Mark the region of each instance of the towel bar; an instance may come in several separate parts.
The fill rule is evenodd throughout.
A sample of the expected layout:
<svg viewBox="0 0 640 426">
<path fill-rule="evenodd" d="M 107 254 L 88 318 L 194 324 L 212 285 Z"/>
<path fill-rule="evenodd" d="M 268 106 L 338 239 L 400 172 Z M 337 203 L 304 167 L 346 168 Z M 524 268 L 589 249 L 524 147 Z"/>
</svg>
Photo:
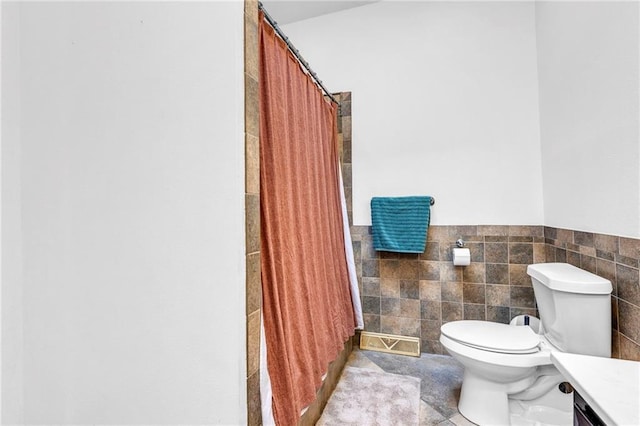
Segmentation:
<svg viewBox="0 0 640 426">
<path fill-rule="evenodd" d="M 430 197 L 430 204 L 432 207 L 435 203 L 435 199 L 432 197 Z"/>
</svg>

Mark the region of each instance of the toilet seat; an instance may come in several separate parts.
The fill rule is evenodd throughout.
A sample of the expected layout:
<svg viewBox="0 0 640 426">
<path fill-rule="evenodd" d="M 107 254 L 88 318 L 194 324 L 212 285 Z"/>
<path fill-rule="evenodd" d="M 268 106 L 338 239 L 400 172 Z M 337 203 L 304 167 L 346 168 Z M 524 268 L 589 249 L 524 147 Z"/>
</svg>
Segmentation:
<svg viewBox="0 0 640 426">
<path fill-rule="evenodd" d="M 507 354 L 530 354 L 539 352 L 539 346 L 541 341 L 540 336 L 527 326 L 513 326 L 505 324 L 486 321 L 468 320 L 462 320 L 444 324 L 441 328 L 441 333 L 450 339 L 460 344 L 481 350 Z"/>
<path fill-rule="evenodd" d="M 525 368 L 552 364 L 550 357 L 551 352 L 558 350 L 544 336 L 536 334 L 527 326 L 515 326 L 485 321 L 462 320 L 444 324 L 441 328 L 440 342 L 449 352 L 453 351 L 466 358 L 489 364 L 508 367 Z M 514 341 L 510 343 L 509 339 L 514 336 Z M 499 351 L 500 346 L 508 348 Z M 491 338 L 486 338 L 486 334 L 491 334 Z"/>
</svg>

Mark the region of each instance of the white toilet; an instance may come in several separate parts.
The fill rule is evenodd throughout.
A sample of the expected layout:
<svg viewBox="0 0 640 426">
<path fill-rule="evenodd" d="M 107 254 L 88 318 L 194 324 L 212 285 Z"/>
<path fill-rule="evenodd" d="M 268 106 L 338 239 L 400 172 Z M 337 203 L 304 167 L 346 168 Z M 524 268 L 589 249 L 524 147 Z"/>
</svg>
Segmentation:
<svg viewBox="0 0 640 426">
<path fill-rule="evenodd" d="M 485 321 L 455 321 L 444 324 L 441 328 L 440 342 L 452 356 L 462 363 L 465 369 L 458 408 L 461 414 L 469 420 L 480 425 L 572 425 L 572 395 L 561 392 L 557 387 L 565 380 L 550 361 L 550 352 L 557 351 L 605 357 L 611 356 L 611 281 L 565 263 L 543 263 L 528 266 L 527 273 L 531 276 L 541 322 L 540 335 L 527 326 L 516 326 Z"/>
</svg>

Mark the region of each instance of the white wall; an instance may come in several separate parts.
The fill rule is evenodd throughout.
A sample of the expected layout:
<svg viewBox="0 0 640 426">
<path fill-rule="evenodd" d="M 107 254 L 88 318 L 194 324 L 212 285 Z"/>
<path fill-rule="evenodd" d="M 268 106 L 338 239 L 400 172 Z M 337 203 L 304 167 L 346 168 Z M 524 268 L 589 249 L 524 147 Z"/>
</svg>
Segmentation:
<svg viewBox="0 0 640 426">
<path fill-rule="evenodd" d="M 543 223 L 534 9 L 534 2 L 382 2 L 282 26 L 285 31 L 331 91 L 353 91 L 353 179 L 354 225 L 370 225 L 369 201 L 372 196 L 430 194 L 436 198 L 431 224 L 539 224 Z"/>
<path fill-rule="evenodd" d="M 1 256 L 1 308 L 2 349 L 0 358 L 1 364 L 1 396 L 0 405 L 3 424 L 20 424 L 23 420 L 23 391 L 22 384 L 23 368 L 22 285 L 21 212 L 20 175 L 20 72 L 19 49 L 19 20 L 17 3 L 10 4 L 4 3 L 0 8 L 2 15 L 1 42 L 1 93 L 2 97 L 1 112 L 1 177 L 1 217 L 0 234 L 2 239 Z M 4 245 L 5 241 L 12 241 L 11 247 Z"/>
<path fill-rule="evenodd" d="M 537 2 L 536 10 L 539 75 L 541 132 L 545 215 L 545 225 L 640 238 L 640 206 L 639 71 L 639 49 L 638 2 Z"/>
<path fill-rule="evenodd" d="M 245 353 L 243 107 L 243 2 L 42 3 L 3 4 L 3 27 L 19 44 L 20 63 L 3 49 L 3 72 L 20 69 L 19 90 L 2 97 L 2 111 L 20 111 L 20 129 L 3 130 L 3 322 L 23 323 L 23 377 L 7 377 L 4 361 L 3 407 L 20 406 L 20 396 L 9 393 L 23 387 L 23 420 L 31 424 L 241 424 L 246 422 Z M 3 335 L 3 355 L 19 344 L 20 335 Z M 21 420 L 19 409 L 5 412 L 3 421 L 10 424 Z M 20 309 L 5 309 L 12 303 L 21 304 Z M 6 276 L 22 281 L 6 283 Z M 21 259 L 22 265 L 6 263 Z"/>
</svg>

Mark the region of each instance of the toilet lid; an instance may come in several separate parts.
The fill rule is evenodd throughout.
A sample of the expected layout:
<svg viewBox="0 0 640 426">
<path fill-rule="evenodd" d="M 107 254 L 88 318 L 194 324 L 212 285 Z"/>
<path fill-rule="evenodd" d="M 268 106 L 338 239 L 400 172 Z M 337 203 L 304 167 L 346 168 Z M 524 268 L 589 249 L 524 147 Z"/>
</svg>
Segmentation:
<svg viewBox="0 0 640 426">
<path fill-rule="evenodd" d="M 519 354 L 533 353 L 538 351 L 538 347 L 540 340 L 539 336 L 528 326 L 514 326 L 505 324 L 486 321 L 465 320 L 450 322 L 445 324 L 441 327 L 441 331 L 445 336 L 462 344 L 481 349 L 495 352 Z"/>
</svg>

